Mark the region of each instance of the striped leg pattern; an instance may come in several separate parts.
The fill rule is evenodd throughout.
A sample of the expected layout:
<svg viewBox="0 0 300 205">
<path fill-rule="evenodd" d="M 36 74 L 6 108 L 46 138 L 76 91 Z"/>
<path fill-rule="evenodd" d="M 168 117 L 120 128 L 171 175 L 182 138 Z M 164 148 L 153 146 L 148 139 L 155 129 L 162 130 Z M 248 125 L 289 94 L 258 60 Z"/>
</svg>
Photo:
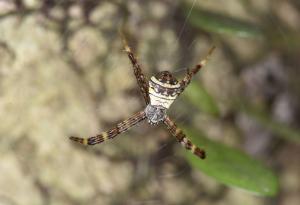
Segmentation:
<svg viewBox="0 0 300 205">
<path fill-rule="evenodd" d="M 135 76 L 141 92 L 147 105 L 150 103 L 150 100 L 148 92 L 148 85 L 147 80 L 145 76 L 142 72 L 141 66 L 139 64 L 134 54 L 131 50 L 131 49 L 128 45 L 127 41 L 124 36 L 124 35 L 121 34 L 124 46 L 124 49 L 128 56 L 132 64 L 134 71 Z"/>
<path fill-rule="evenodd" d="M 167 128 L 174 137 L 176 137 L 177 141 L 181 143 L 186 149 L 191 151 L 194 154 L 200 158 L 203 159 L 206 157 L 205 152 L 205 151 L 199 148 L 190 141 L 183 132 L 180 128 L 179 129 L 173 120 L 172 120 L 167 116 L 164 121 L 164 123 L 167 127 Z"/>
<path fill-rule="evenodd" d="M 191 81 L 192 77 L 203 67 L 207 64 L 207 62 L 212 54 L 216 47 L 214 46 L 212 46 L 209 51 L 205 58 L 202 60 L 201 60 L 199 64 L 198 64 L 191 70 L 188 69 L 186 74 L 184 78 L 179 82 L 180 84 L 180 91 L 178 92 L 182 93 L 187 86 L 188 86 Z"/>
<path fill-rule="evenodd" d="M 117 124 L 117 126 L 113 128 L 106 132 L 104 132 L 98 135 L 86 138 L 82 138 L 76 137 L 71 136 L 70 139 L 81 144 L 88 145 L 93 145 L 101 143 L 109 139 L 112 139 L 121 133 L 125 132 L 126 131 L 130 128 L 146 118 L 145 112 L 144 111 L 140 111 L 131 117 Z"/>
</svg>

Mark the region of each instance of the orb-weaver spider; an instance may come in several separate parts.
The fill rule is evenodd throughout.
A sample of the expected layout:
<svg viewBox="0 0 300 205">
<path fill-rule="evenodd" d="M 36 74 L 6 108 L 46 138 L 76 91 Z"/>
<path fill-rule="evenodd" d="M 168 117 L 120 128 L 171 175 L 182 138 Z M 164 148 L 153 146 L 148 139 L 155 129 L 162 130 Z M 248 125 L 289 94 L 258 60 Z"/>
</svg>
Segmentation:
<svg viewBox="0 0 300 205">
<path fill-rule="evenodd" d="M 210 49 L 206 57 L 191 70 L 187 69 L 187 72 L 183 79 L 179 81 L 168 71 L 164 71 L 160 72 L 156 75 L 151 77 L 148 83 L 145 76 L 142 72 L 141 67 L 131 49 L 128 45 L 126 39 L 123 37 L 124 48 L 133 66 L 133 69 L 137 82 L 146 104 L 146 108 L 142 111 L 138 112 L 129 118 L 119 123 L 113 128 L 107 131 L 92 137 L 84 138 L 75 137 L 71 136 L 70 139 L 79 143 L 86 145 L 93 145 L 101 143 L 108 139 L 112 139 L 118 135 L 126 131 L 130 128 L 143 120 L 148 119 L 148 122 L 153 125 L 157 125 L 159 122 L 163 122 L 172 135 L 187 149 L 197 156 L 203 159 L 205 158 L 205 151 L 199 148 L 190 141 L 183 132 L 166 113 L 167 110 L 174 101 L 184 90 L 189 84 L 192 78 L 201 68 L 205 66 L 210 56 L 215 48 L 214 46 Z"/>
</svg>

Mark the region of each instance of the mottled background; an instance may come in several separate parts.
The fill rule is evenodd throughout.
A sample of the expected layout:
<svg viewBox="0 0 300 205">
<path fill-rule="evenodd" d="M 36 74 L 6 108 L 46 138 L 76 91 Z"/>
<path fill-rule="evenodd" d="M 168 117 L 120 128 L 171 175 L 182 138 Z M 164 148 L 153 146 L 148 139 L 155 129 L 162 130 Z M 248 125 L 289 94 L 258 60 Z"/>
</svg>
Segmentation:
<svg viewBox="0 0 300 205">
<path fill-rule="evenodd" d="M 0 204 L 7 205 L 74 205 L 78 204 L 121 205 L 204 205 L 208 204 L 253 205 L 285 205 L 300 204 L 299 123 L 300 75 L 299 62 L 300 22 L 300 3 L 296 0 L 185 0 L 186 9 L 179 0 L 98 0 L 0 0 Z M 118 32 L 122 27 L 145 72 L 150 75 L 162 70 L 174 71 L 179 76 L 183 76 L 185 67 L 191 67 L 200 60 L 212 44 L 218 47 L 207 66 L 195 78 L 208 92 L 220 110 L 219 116 L 200 111 L 181 96 L 168 113 L 181 124 L 196 127 L 212 139 L 242 150 L 270 167 L 279 176 L 280 190 L 275 197 L 259 197 L 247 192 L 225 186 L 190 166 L 182 154 L 182 148 L 162 126 L 155 127 L 142 123 L 112 141 L 93 147 L 82 147 L 70 142 L 67 137 L 71 135 L 89 136 L 105 130 L 143 108 L 144 104 L 138 90 L 129 60 L 122 50 L 122 44 Z M 230 34 L 211 29 L 201 29 L 190 21 L 196 8 L 202 9 L 251 23 L 256 28 L 262 28 L 267 37 L 260 38 L 256 33 L 246 32 L 246 36 L 234 31 Z M 263 116 L 246 107 L 244 112 L 237 108 L 241 100 L 266 110 Z"/>
</svg>

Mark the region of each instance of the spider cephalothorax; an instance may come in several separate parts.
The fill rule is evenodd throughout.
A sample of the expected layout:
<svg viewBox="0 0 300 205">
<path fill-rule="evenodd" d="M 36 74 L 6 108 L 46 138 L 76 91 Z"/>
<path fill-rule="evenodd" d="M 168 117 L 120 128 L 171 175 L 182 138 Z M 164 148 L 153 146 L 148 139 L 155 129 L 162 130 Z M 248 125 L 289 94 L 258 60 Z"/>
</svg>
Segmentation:
<svg viewBox="0 0 300 205">
<path fill-rule="evenodd" d="M 178 80 L 168 71 L 162 71 L 155 75 L 155 78 L 160 82 L 163 84 L 164 84 L 168 87 L 169 86 L 173 86 L 178 84 Z"/>
<path fill-rule="evenodd" d="M 146 108 L 145 109 L 145 113 L 149 123 L 153 125 L 157 125 L 157 124 L 165 119 L 166 115 L 166 111 L 167 109 L 159 105 L 154 105 L 148 104 Z"/>
<path fill-rule="evenodd" d="M 156 125 L 160 122 L 163 122 L 172 135 L 176 137 L 177 141 L 181 143 L 184 147 L 200 158 L 205 158 L 205 152 L 193 144 L 186 136 L 181 129 L 177 127 L 177 126 L 166 113 L 167 110 L 174 101 L 184 90 L 189 84 L 192 78 L 206 63 L 208 58 L 214 50 L 214 47 L 211 48 L 206 58 L 199 63 L 191 70 L 187 70 L 187 73 L 183 79 L 179 81 L 168 71 L 163 71 L 154 76 L 153 75 L 147 84 L 146 78 L 142 72 L 140 65 L 138 63 L 136 58 L 132 52 L 125 39 L 123 39 L 125 49 L 132 64 L 137 81 L 147 106 L 144 110 L 137 113 L 131 117 L 119 123 L 113 128 L 106 132 L 104 132 L 95 136 L 86 138 L 70 137 L 71 140 L 87 145 L 92 145 L 104 142 L 105 140 L 110 139 L 127 130 L 141 121 L 147 118 L 150 124 Z"/>
</svg>

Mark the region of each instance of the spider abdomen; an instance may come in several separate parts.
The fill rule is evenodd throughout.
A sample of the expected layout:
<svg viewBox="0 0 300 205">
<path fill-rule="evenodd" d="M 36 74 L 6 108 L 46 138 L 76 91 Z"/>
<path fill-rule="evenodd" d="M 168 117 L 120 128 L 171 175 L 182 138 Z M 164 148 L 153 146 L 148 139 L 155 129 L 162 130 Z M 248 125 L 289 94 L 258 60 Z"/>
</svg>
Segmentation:
<svg viewBox="0 0 300 205">
<path fill-rule="evenodd" d="M 154 106 L 161 106 L 165 108 L 167 110 L 177 97 L 178 95 L 179 84 L 176 84 L 174 85 L 167 82 L 163 82 L 159 81 L 156 77 L 152 76 L 149 82 L 149 90 L 150 104 Z"/>
</svg>

